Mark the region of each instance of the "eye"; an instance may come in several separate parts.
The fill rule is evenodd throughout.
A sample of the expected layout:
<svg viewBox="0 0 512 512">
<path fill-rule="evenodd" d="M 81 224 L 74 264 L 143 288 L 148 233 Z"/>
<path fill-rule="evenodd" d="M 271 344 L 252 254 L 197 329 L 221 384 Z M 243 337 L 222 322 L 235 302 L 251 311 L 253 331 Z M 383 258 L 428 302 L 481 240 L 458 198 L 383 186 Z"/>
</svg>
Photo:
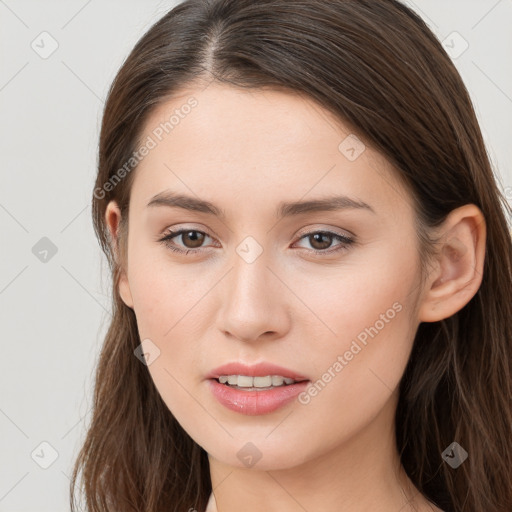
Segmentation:
<svg viewBox="0 0 512 512">
<path fill-rule="evenodd" d="M 198 252 L 197 250 L 204 241 L 206 237 L 210 238 L 206 233 L 192 229 L 182 229 L 180 230 L 167 232 L 169 233 L 158 241 L 162 242 L 167 247 L 173 251 L 186 254 L 190 252 Z M 185 242 L 185 249 L 180 248 L 171 240 L 180 236 L 183 242 Z"/>
<path fill-rule="evenodd" d="M 312 231 L 301 236 L 300 240 L 306 239 L 313 248 L 310 252 L 331 254 L 345 249 L 353 243 L 355 243 L 353 239 L 347 236 L 328 231 Z M 335 239 L 341 242 L 333 249 L 329 249 Z"/>
<path fill-rule="evenodd" d="M 202 231 L 191 229 L 180 229 L 182 230 L 170 231 L 162 238 L 158 240 L 171 250 L 178 253 L 184 254 L 201 252 L 203 249 L 201 246 L 204 242 L 206 238 L 212 238 Z M 301 236 L 299 240 L 307 239 L 313 248 L 307 251 L 319 254 L 325 253 L 330 254 L 347 249 L 349 245 L 354 243 L 353 239 L 344 235 L 328 231 L 312 231 Z M 182 248 L 172 240 L 181 236 L 181 241 L 186 247 Z M 336 239 L 339 243 L 334 249 L 328 249 Z"/>
</svg>

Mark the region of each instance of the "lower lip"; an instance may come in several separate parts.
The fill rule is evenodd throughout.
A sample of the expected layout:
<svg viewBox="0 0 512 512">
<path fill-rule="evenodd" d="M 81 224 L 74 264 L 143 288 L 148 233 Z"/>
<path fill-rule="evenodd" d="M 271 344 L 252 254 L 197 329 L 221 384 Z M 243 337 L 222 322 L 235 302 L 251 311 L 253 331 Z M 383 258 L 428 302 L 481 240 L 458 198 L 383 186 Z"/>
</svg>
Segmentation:
<svg viewBox="0 0 512 512">
<path fill-rule="evenodd" d="M 261 415 L 270 413 L 282 407 L 290 402 L 307 387 L 309 381 L 304 381 L 263 391 L 245 391 L 233 388 L 220 383 L 214 379 L 209 379 L 210 388 L 213 394 L 218 401 L 227 408 L 233 411 L 247 415 Z"/>
</svg>

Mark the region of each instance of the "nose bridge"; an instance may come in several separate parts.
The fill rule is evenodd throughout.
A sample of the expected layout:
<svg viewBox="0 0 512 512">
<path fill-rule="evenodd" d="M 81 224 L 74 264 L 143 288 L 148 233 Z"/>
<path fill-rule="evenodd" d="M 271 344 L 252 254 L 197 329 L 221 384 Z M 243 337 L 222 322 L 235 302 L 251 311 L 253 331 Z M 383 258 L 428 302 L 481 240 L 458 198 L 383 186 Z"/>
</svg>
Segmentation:
<svg viewBox="0 0 512 512">
<path fill-rule="evenodd" d="M 233 258 L 233 267 L 228 280 L 228 304 L 235 305 L 238 311 L 257 308 L 261 313 L 268 302 L 268 290 L 270 283 L 270 275 L 271 273 L 267 267 L 269 263 L 266 253 L 262 253 L 254 257 L 252 247 L 246 252 L 243 251 L 248 248 L 241 244 Z M 245 311 L 245 313 L 250 313 L 250 311 Z"/>
<path fill-rule="evenodd" d="M 271 266 L 267 253 L 257 248 L 253 240 L 246 240 L 237 247 L 232 259 L 232 267 L 224 283 L 222 290 L 223 297 L 221 301 L 223 305 L 219 318 L 221 330 L 238 338 L 248 340 L 256 339 L 262 334 L 269 331 L 276 332 L 280 330 L 279 320 L 284 311 L 278 304 L 281 296 L 276 286 L 275 277 L 267 266 Z"/>
</svg>

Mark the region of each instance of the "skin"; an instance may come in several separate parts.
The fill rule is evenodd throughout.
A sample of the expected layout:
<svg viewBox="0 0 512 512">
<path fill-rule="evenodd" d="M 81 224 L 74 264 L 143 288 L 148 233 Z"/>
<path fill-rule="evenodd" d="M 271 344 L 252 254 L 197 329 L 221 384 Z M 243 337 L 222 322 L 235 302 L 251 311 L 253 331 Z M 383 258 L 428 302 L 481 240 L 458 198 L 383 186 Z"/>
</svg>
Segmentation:
<svg viewBox="0 0 512 512">
<path fill-rule="evenodd" d="M 209 511 L 378 511 L 439 510 L 418 493 L 401 467 L 394 438 L 398 386 L 410 354 L 418 323 L 447 319 L 469 302 L 480 286 L 485 252 L 485 224 L 481 211 L 470 203 L 452 212 L 436 233 L 443 241 L 423 285 L 420 281 L 420 262 L 411 196 L 400 184 L 391 165 L 369 146 L 352 162 L 337 148 L 352 130 L 305 96 L 277 90 L 244 90 L 214 83 L 205 88 L 189 88 L 156 109 L 147 121 L 141 141 L 193 95 L 199 104 L 143 159 L 136 170 L 130 199 L 127 261 L 120 261 L 124 269 L 118 288 L 124 303 L 135 311 L 141 340 L 149 338 L 161 353 L 148 367 L 154 383 L 170 410 L 190 436 L 208 452 L 214 497 Z M 267 415 L 249 416 L 225 409 L 212 395 L 205 379 L 207 372 L 224 363 L 238 360 L 250 364 L 266 360 L 290 368 L 316 382 L 350 347 L 353 340 L 397 303 L 402 307 L 307 405 L 295 401 Z M 308 213 L 278 220 L 274 211 L 280 202 L 322 198 L 334 193 L 346 195 L 369 204 L 375 210 L 353 209 Z M 227 212 L 225 221 L 209 214 L 164 206 L 146 207 L 153 196 L 168 189 L 210 201 Z M 172 239 L 179 248 L 196 250 L 197 254 L 176 254 L 159 241 L 172 228 L 207 233 L 202 242 L 181 234 Z M 324 257 L 321 252 L 341 247 L 336 237 L 317 241 L 303 234 L 329 231 L 355 237 L 355 243 Z M 250 264 L 235 249 L 248 236 L 252 236 L 264 251 Z M 105 217 L 116 248 L 120 215 L 116 202 L 110 202 Z M 246 466 L 236 454 L 250 441 L 262 455 L 253 467 Z"/>
</svg>

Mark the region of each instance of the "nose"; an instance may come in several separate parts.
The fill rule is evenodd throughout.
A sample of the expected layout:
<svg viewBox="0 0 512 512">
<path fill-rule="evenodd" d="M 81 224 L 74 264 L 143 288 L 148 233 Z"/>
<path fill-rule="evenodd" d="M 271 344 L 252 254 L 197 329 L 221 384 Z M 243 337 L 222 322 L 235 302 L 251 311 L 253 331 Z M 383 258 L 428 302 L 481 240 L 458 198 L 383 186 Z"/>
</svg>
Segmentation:
<svg viewBox="0 0 512 512">
<path fill-rule="evenodd" d="M 276 275 L 280 271 L 269 267 L 270 263 L 263 252 L 254 262 L 248 263 L 236 253 L 233 260 L 233 266 L 219 288 L 221 307 L 217 318 L 218 326 L 225 336 L 248 342 L 282 337 L 290 327 L 290 293 L 284 284 Z"/>
</svg>

